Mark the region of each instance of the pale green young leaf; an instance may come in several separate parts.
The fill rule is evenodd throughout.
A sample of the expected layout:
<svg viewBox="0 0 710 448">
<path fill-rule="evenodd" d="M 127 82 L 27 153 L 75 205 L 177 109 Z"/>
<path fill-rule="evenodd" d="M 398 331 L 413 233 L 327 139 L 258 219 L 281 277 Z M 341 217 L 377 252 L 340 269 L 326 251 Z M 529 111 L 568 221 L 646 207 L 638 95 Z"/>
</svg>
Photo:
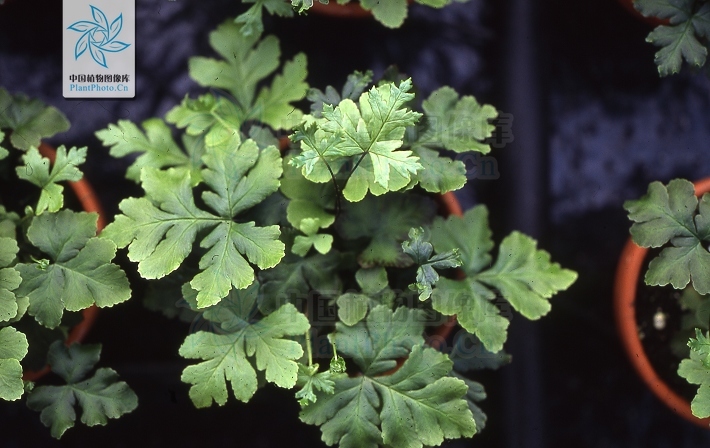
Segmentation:
<svg viewBox="0 0 710 448">
<path fill-rule="evenodd" d="M 653 182 L 649 186 L 647 195 L 637 200 L 625 202 L 624 206 L 629 213 L 629 217 L 634 223 L 631 227 L 631 234 L 635 243 L 645 247 L 659 247 L 670 242 L 671 246 L 664 248 L 659 255 L 650 262 L 645 278 L 646 284 L 663 286 L 669 284 L 678 289 L 682 289 L 691 281 L 695 290 L 702 294 L 710 293 L 710 277 L 706 274 L 710 268 L 710 255 L 702 242 L 710 240 L 710 198 L 706 194 L 698 203 L 692 183 L 678 178 L 665 186 L 659 182 Z"/>
<path fill-rule="evenodd" d="M 429 299 L 432 293 L 434 286 L 440 278 L 436 269 L 448 269 L 460 266 L 462 262 L 457 249 L 433 255 L 433 246 L 425 238 L 423 228 L 413 228 L 408 232 L 409 239 L 402 243 L 402 248 L 405 254 L 409 255 L 418 267 L 416 275 L 416 283 L 409 285 L 410 289 L 417 291 L 419 294 L 419 300 L 423 301 Z"/>
<path fill-rule="evenodd" d="M 249 111 L 253 105 L 256 94 L 257 84 L 276 70 L 279 64 L 280 51 L 278 39 L 273 36 L 268 36 L 260 40 L 260 33 L 244 34 L 242 26 L 231 21 L 227 21 L 211 32 L 209 38 L 211 45 L 225 60 L 219 60 L 203 57 L 192 57 L 189 61 L 189 71 L 191 78 L 204 87 L 214 87 L 226 90 L 231 93 L 242 111 Z"/>
<path fill-rule="evenodd" d="M 300 388 L 295 395 L 302 407 L 307 405 L 310 402 L 316 402 L 317 398 L 315 394 L 316 391 L 321 391 L 328 394 L 334 393 L 334 388 L 335 384 L 333 380 L 336 376 L 329 370 L 319 372 L 319 364 L 314 364 L 309 366 L 299 363 L 298 379 L 296 386 Z"/>
<path fill-rule="evenodd" d="M 335 215 L 326 211 L 316 203 L 307 200 L 299 199 L 292 199 L 287 206 L 287 218 L 290 224 L 296 228 L 308 234 L 304 226 L 309 227 L 312 225 L 316 225 L 316 230 L 320 228 L 327 228 L 335 222 Z M 305 220 L 309 224 L 304 224 Z"/>
<path fill-rule="evenodd" d="M 131 292 L 127 277 L 118 265 L 111 263 L 116 253 L 116 245 L 111 241 L 94 237 L 96 230 L 97 214 L 79 213 L 67 209 L 57 213 L 47 213 L 35 217 L 28 229 L 27 236 L 30 242 L 50 257 L 51 261 L 36 263 L 19 263 L 16 267 L 23 279 L 15 293 L 18 297 L 27 296 L 30 302 L 28 312 L 40 323 L 49 328 L 55 328 L 60 324 L 64 309 L 71 311 L 79 311 L 95 304 L 100 307 L 109 307 L 130 299 Z"/>
<path fill-rule="evenodd" d="M 291 250 L 295 255 L 304 256 L 313 248 L 321 254 L 325 254 L 329 252 L 333 243 L 333 236 L 329 234 L 313 234 L 304 236 L 300 235 L 296 236 Z"/>
<path fill-rule="evenodd" d="M 16 229 L 20 222 L 20 218 L 18 214 L 14 212 L 8 212 L 4 206 L 0 204 L 0 237 L 5 237 L 9 238 L 16 239 L 17 235 Z"/>
<path fill-rule="evenodd" d="M 336 191 L 332 183 L 325 184 L 312 182 L 305 178 L 300 170 L 290 162 L 295 157 L 291 154 L 284 156 L 283 171 L 283 177 L 281 180 L 280 192 L 293 202 L 295 202 L 294 208 L 307 208 L 303 211 L 291 210 L 292 216 L 289 221 L 292 225 L 297 226 L 297 222 L 301 219 L 306 217 L 317 218 L 325 224 L 328 220 L 325 210 L 334 210 L 336 202 Z M 317 211 L 314 207 L 318 207 Z"/>
<path fill-rule="evenodd" d="M 67 381 L 67 385 L 57 386 L 36 386 L 28 396 L 27 404 L 31 409 L 41 412 L 40 417 L 43 424 L 51 429 L 52 436 L 59 439 L 66 430 L 74 426 L 77 417 L 75 408 L 77 404 L 82 410 L 80 421 L 88 426 L 106 425 L 109 418 L 115 419 L 136 409 L 138 402 L 137 396 L 125 382 L 119 380 L 119 376 L 114 370 L 107 368 L 99 368 L 91 378 L 85 378 L 98 359 L 101 349 L 100 345 L 92 345 L 82 346 L 77 343 L 68 348 L 59 340 L 51 345 L 48 358 L 53 370 Z"/>
<path fill-rule="evenodd" d="M 410 150 L 401 150 L 406 127 L 416 124 L 421 115 L 408 109 L 405 104 L 413 99 L 411 80 L 407 79 L 398 85 L 388 83 L 373 88 L 361 95 L 358 103 L 346 98 L 336 106 L 323 105 L 322 118 L 316 120 L 314 125 L 297 129 L 293 140 L 301 142 L 302 153 L 291 161 L 297 166 L 301 167 L 306 178 L 315 182 L 329 182 L 347 161 L 354 164 L 343 192 L 344 197 L 350 201 L 356 202 L 362 200 L 368 191 L 378 195 L 404 188 L 410 181 L 413 175 L 422 167 Z"/>
<path fill-rule="evenodd" d="M 237 147 L 241 140 L 240 127 L 246 118 L 244 111 L 240 110 L 234 103 L 223 97 L 216 98 L 211 94 L 205 94 L 193 100 L 186 95 L 181 104 L 173 107 L 166 115 L 166 121 L 174 124 L 179 128 L 186 128 L 186 134 L 193 136 L 203 136 L 205 146 L 210 147 L 220 146 L 231 147 Z"/>
<path fill-rule="evenodd" d="M 446 149 L 459 153 L 473 151 L 484 154 L 488 153 L 492 148 L 484 141 L 491 137 L 495 128 L 490 122 L 498 116 L 498 112 L 492 105 L 481 105 L 473 96 L 465 96 L 461 98 L 455 90 L 449 87 L 441 87 L 430 95 L 422 104 L 426 119 L 426 125 L 422 134 L 413 144 L 414 148 L 420 146 L 429 148 Z"/>
<path fill-rule="evenodd" d="M 348 326 L 353 326 L 365 318 L 368 310 L 370 299 L 367 295 L 349 292 L 338 297 L 336 302 L 338 306 L 338 316 L 341 322 Z"/>
<path fill-rule="evenodd" d="M 321 426 L 322 440 L 328 445 L 337 445 L 344 447 L 367 447 L 390 446 L 418 448 L 439 445 L 446 439 L 472 436 L 476 431 L 476 426 L 464 396 L 468 388 L 464 382 L 448 376 L 451 369 L 451 361 L 444 355 L 433 349 L 415 345 L 401 368 L 391 375 L 379 376 L 367 375 L 353 378 L 341 377 L 335 379 L 334 394 L 316 392 L 317 401 L 304 407 L 300 415 L 301 420 L 307 423 Z"/>
<path fill-rule="evenodd" d="M 38 215 L 45 211 L 58 212 L 63 206 L 63 187 L 57 182 L 66 181 L 78 181 L 83 177 L 83 173 L 78 169 L 78 165 L 85 163 L 87 148 L 78 148 L 72 147 L 68 152 L 63 145 L 57 149 L 55 161 L 50 170 L 50 159 L 41 156 L 37 148 L 31 147 L 22 157 L 24 165 L 16 167 L 16 171 L 19 178 L 28 181 L 42 189 L 35 211 Z"/>
<path fill-rule="evenodd" d="M 249 119 L 254 119 L 267 124 L 274 129 L 291 129 L 300 122 L 303 114 L 291 104 L 305 98 L 309 87 L 305 81 L 307 74 L 307 59 L 303 53 L 299 53 L 294 59 L 285 63 L 282 74 L 276 75 L 270 87 L 265 87 L 261 90 L 249 115 Z"/>
<path fill-rule="evenodd" d="M 391 0 L 387 1 L 369 0 L 361 0 L 360 4 L 364 9 L 372 11 L 373 17 L 388 28 L 399 28 L 403 23 L 407 15 L 407 0 Z"/>
<path fill-rule="evenodd" d="M 436 150 L 418 145 L 412 146 L 412 153 L 419 158 L 419 162 L 423 168 L 417 172 L 414 181 L 420 185 L 425 191 L 436 193 L 443 193 L 460 189 L 466 184 L 466 166 L 462 161 L 443 156 Z"/>
<path fill-rule="evenodd" d="M 256 283 L 243 293 L 232 290 L 229 296 L 213 307 L 205 314 L 206 318 L 216 319 L 225 332 L 220 334 L 201 331 L 188 336 L 180 348 L 180 354 L 183 358 L 204 360 L 200 364 L 188 366 L 183 372 L 181 380 L 191 385 L 190 396 L 196 407 L 209 407 L 213 401 L 224 406 L 228 397 L 227 382 L 231 382 L 233 392 L 238 400 L 247 402 L 257 390 L 257 370 L 265 372 L 266 380 L 284 388 L 291 388 L 296 384 L 298 373 L 297 361 L 303 354 L 303 350 L 298 342 L 286 338 L 306 333 L 310 327 L 308 319 L 291 304 L 285 304 L 273 313 L 258 320 L 254 319 L 256 295 L 260 284 Z"/>
<path fill-rule="evenodd" d="M 330 183 L 349 159 L 349 154 L 338 146 L 344 141 L 340 133 L 329 133 L 319 128 L 314 122 L 309 125 L 301 124 L 294 131 L 290 138 L 294 143 L 300 143 L 301 153 L 294 157 L 289 159 L 289 163 L 295 167 L 301 168 L 303 177 L 314 183 Z"/>
<path fill-rule="evenodd" d="M 0 399 L 11 401 L 17 400 L 21 397 L 24 391 L 23 380 L 22 382 L 23 371 L 20 361 L 26 356 L 28 349 L 28 343 L 24 334 L 11 327 L 0 328 Z"/>
<path fill-rule="evenodd" d="M 386 266 L 407 266 L 412 264 L 412 260 L 403 252 L 401 244 L 407 237 L 409 230 L 413 227 L 420 227 L 428 224 L 434 216 L 434 205 L 429 198 L 412 194 L 390 194 L 378 197 L 369 196 L 362 201 L 354 203 L 347 203 L 343 209 L 342 218 L 336 224 L 337 231 L 346 239 L 368 238 L 369 242 L 359 254 L 359 261 L 363 267 L 369 267 L 377 265 Z"/>
<path fill-rule="evenodd" d="M 5 89 L 0 87 L 0 129 L 11 129 L 10 142 L 15 148 L 25 151 L 29 149 L 40 145 L 41 139 L 51 137 L 58 133 L 67 131 L 71 125 L 62 112 L 52 106 L 48 106 L 38 99 L 31 99 L 23 94 L 12 95 Z"/>
<path fill-rule="evenodd" d="M 137 182 L 140 180 L 141 168 L 146 167 L 160 168 L 171 167 L 185 167 L 193 171 L 196 167 L 194 158 L 182 150 L 173 139 L 170 128 L 159 118 L 151 118 L 142 123 L 145 133 L 135 124 L 127 120 L 119 120 L 116 125 L 111 124 L 105 129 L 97 131 L 95 135 L 105 146 L 110 147 L 110 154 L 114 157 L 123 157 L 135 154 L 140 154 L 127 170 L 126 177 Z"/>
<path fill-rule="evenodd" d="M 5 237 L 0 237 L 0 322 L 6 322 L 16 317 L 18 313 L 18 308 L 17 299 L 14 292 L 19 286 L 22 280 L 19 272 L 13 267 L 9 267 L 14 261 L 19 250 L 17 243 L 13 238 Z"/>
<path fill-rule="evenodd" d="M 1 146 L 0 147 L 0 160 L 4 159 L 5 158 L 9 155 L 9 151 L 5 148 Z M 5 135 L 5 134 L 1 129 L 0 131 L 0 144 L 4 141 Z"/>
<path fill-rule="evenodd" d="M 557 263 L 551 262 L 549 253 L 536 248 L 537 242 L 531 238 L 518 232 L 513 232 L 500 243 L 497 260 L 491 268 L 480 273 L 475 277 L 479 281 L 497 289 L 502 295 L 516 310 L 529 319 L 537 319 L 548 313 L 550 309 L 549 299 L 558 292 L 568 288 L 577 280 L 577 273 L 568 269 L 564 269 Z"/>
</svg>

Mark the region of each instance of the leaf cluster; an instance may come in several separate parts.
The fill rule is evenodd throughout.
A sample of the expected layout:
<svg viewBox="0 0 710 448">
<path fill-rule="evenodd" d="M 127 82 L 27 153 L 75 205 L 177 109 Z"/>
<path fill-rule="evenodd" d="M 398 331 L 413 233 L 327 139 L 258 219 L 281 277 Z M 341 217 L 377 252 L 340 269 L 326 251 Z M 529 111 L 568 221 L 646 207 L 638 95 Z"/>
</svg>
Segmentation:
<svg viewBox="0 0 710 448">
<path fill-rule="evenodd" d="M 127 277 L 118 265 L 112 263 L 117 249 L 113 242 L 96 237 L 98 214 L 65 209 L 63 182 L 79 180 L 84 176 L 79 167 L 86 159 L 86 148 L 58 148 L 53 163 L 39 152 L 40 139 L 68 130 L 69 124 L 63 114 L 54 108 L 20 94 L 12 95 L 0 87 L 0 168 L 9 185 L 2 191 L 14 191 L 16 195 L 5 197 L 0 205 L 0 399 L 17 401 L 31 389 L 23 381 L 23 364 L 29 352 L 41 350 L 46 338 L 65 337 L 65 331 L 56 331 L 74 320 L 73 314 L 92 306 L 109 307 L 127 300 L 131 294 Z M 83 408 L 82 421 L 88 425 L 105 424 L 107 417 L 114 418 L 135 408 L 135 396 L 125 383 L 118 383 L 116 373 L 110 369 L 99 369 L 95 377 L 85 381 L 84 376 L 98 360 L 100 348 L 75 345 L 66 350 L 61 340 L 55 340 L 47 353 L 37 353 L 43 366 L 46 358 L 56 373 L 69 382 L 67 386 L 38 386 L 27 395 L 28 407 L 41 411 L 41 421 L 51 428 L 52 435 L 58 438 L 75 423 L 74 403 Z M 86 350 L 91 351 L 91 362 L 78 356 Z"/>
<path fill-rule="evenodd" d="M 167 300 L 151 299 L 151 308 L 168 303 L 166 314 L 179 315 L 172 304 L 180 303 L 194 313 L 193 332 L 186 337 L 178 353 L 192 362 L 181 375 L 190 388 L 189 396 L 197 407 L 226 404 L 230 396 L 246 403 L 265 384 L 296 390 L 303 422 L 321 426 L 324 441 L 331 446 L 437 446 L 447 439 L 472 436 L 485 425 L 485 415 L 477 404 L 486 396 L 482 386 L 460 373 L 475 368 L 425 345 L 425 325 L 456 315 L 467 334 L 497 360 L 480 364 L 495 368 L 508 358 L 501 353 L 510 316 L 500 310 L 507 305 L 534 320 L 550 311 L 549 299 L 576 280 L 576 274 L 552 262 L 548 253 L 537 249 L 535 240 L 515 232 L 503 240 L 493 264 L 493 244 L 485 207 L 479 206 L 460 217 L 437 217 L 434 196 L 461 188 L 466 182 L 464 164 L 455 155 L 469 151 L 487 153 L 497 111 L 447 87 L 435 91 L 418 107 L 411 78 L 373 82 L 371 72 L 354 72 L 342 88 L 308 89 L 304 56 L 283 63 L 280 74 L 268 79 L 279 67 L 278 40 L 228 20 L 210 35 L 210 42 L 222 59 L 192 58 L 189 72 L 197 83 L 220 91 L 185 100 L 166 115 L 182 135 L 185 150 L 174 144 L 174 131 L 160 118 L 144 122 L 145 133 L 128 121 L 96 133 L 116 157 L 139 153 L 127 176 L 140 182 L 145 194 L 121 201 L 120 213 L 98 238 L 126 249 L 142 277 L 166 286 Z M 291 129 L 290 148 L 276 148 L 276 132 Z M 296 109 L 295 103 L 305 97 L 313 103 L 308 114 Z"/>
</svg>

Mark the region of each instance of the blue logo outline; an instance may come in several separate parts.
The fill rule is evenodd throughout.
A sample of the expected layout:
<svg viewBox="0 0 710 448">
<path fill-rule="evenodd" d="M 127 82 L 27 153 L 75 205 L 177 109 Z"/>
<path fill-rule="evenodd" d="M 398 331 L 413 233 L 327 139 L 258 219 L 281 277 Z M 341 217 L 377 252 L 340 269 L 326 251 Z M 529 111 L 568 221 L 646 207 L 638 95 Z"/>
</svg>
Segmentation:
<svg viewBox="0 0 710 448">
<path fill-rule="evenodd" d="M 115 40 L 121 32 L 123 25 L 123 18 L 121 14 L 109 24 L 105 14 L 97 7 L 90 5 L 92 15 L 94 22 L 82 20 L 72 24 L 66 29 L 83 33 L 78 39 L 75 46 L 74 55 L 76 60 L 88 50 L 95 62 L 105 68 L 108 68 L 104 52 L 110 52 L 115 53 L 123 51 L 131 45 L 121 41 Z"/>
</svg>

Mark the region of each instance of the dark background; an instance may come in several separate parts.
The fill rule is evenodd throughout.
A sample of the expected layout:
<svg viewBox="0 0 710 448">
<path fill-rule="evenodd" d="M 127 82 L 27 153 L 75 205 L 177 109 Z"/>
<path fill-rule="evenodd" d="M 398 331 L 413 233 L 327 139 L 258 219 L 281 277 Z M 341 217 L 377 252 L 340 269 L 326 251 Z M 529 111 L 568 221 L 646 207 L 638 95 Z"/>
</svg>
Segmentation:
<svg viewBox="0 0 710 448">
<path fill-rule="evenodd" d="M 650 181 L 704 177 L 710 170 L 706 147 L 710 133 L 710 83 L 704 75 L 689 72 L 659 80 L 653 61 L 654 48 L 643 40 L 651 28 L 628 13 L 613 0 L 473 1 L 438 10 L 413 5 L 403 28 L 389 31 L 374 21 L 344 21 L 313 15 L 292 20 L 267 19 L 266 30 L 279 35 L 286 58 L 302 50 L 309 56 L 309 84 L 315 87 L 340 86 L 349 72 L 371 68 L 379 75 L 392 62 L 412 77 L 423 96 L 445 84 L 513 115 L 514 141 L 493 152 L 501 177 L 495 180 L 473 179 L 459 196 L 467 207 L 482 201 L 489 206 L 496 239 L 515 228 L 536 236 L 556 261 L 581 273 L 578 282 L 567 292 L 555 297 L 551 314 L 532 324 L 515 315 L 507 348 L 514 362 L 498 371 L 473 375 L 486 386 L 488 397 L 482 405 L 489 418 L 487 429 L 470 440 L 450 442 L 449 447 L 697 447 L 710 444 L 710 433 L 684 421 L 663 406 L 639 381 L 621 350 L 612 318 L 611 293 L 616 260 L 629 232 L 622 202 L 642 196 Z M 0 404 L 0 447 L 244 446 L 248 447 L 321 446 L 319 429 L 298 422 L 298 407 L 290 392 L 271 387 L 259 391 L 248 406 L 231 399 L 225 407 L 195 410 L 179 377 L 186 363 L 176 354 L 189 326 L 144 309 L 138 298 L 101 313 L 88 341 L 103 343 L 102 365 L 114 367 L 139 395 L 139 409 L 104 428 L 74 427 L 58 442 L 51 439 L 36 414 L 21 403 Z M 244 9 L 236 0 L 137 0 L 137 95 L 135 100 L 65 100 L 61 95 L 61 1 L 15 0 L 0 9 L 0 84 L 14 93 L 23 92 L 60 108 L 72 122 L 72 130 L 49 140 L 53 145 L 90 146 L 84 172 L 99 192 L 108 214 L 116 213 L 119 200 L 137 189 L 123 178 L 126 161 L 113 161 L 92 133 L 124 117 L 137 122 L 163 114 L 188 94 L 201 92 L 186 74 L 189 56 L 211 54 L 206 36 L 216 25 Z"/>
</svg>

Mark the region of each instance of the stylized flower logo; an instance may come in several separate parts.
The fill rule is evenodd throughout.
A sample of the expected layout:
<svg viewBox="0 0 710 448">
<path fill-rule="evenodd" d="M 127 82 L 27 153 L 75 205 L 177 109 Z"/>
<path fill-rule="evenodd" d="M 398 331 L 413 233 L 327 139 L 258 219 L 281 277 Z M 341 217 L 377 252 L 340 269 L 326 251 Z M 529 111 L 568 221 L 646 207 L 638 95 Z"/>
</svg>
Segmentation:
<svg viewBox="0 0 710 448">
<path fill-rule="evenodd" d="M 109 25 L 108 21 L 105 14 L 100 9 L 90 5 L 91 10 L 94 22 L 88 21 L 78 21 L 69 26 L 68 29 L 82 33 L 75 46 L 75 60 L 79 58 L 88 49 L 94 61 L 104 67 L 108 69 L 104 52 L 119 52 L 125 50 L 130 44 L 115 40 L 122 29 L 123 23 L 122 13 Z"/>
</svg>

